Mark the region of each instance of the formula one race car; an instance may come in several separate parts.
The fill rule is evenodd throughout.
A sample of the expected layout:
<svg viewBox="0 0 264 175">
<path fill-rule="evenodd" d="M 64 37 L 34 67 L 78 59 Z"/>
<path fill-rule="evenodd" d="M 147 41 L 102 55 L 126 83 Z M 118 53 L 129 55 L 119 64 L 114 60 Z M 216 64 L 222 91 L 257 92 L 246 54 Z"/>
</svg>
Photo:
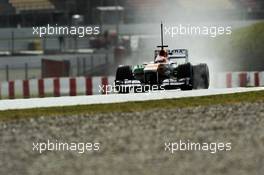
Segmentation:
<svg viewBox="0 0 264 175">
<path fill-rule="evenodd" d="M 209 72 L 207 64 L 203 64 L 193 65 L 188 61 L 188 50 L 184 49 L 179 49 L 167 50 L 163 49 L 169 46 L 163 44 L 163 24 L 161 24 L 161 46 L 158 46 L 161 50 L 155 50 L 154 62 L 147 64 L 132 66 L 125 65 L 121 65 L 117 68 L 115 80 L 115 86 L 116 90 L 120 93 L 128 93 L 133 89 L 134 92 L 143 92 L 152 90 L 171 89 L 175 89 L 180 88 L 181 90 L 204 89 L 208 89 L 209 85 Z M 184 62 L 180 64 L 180 59 L 184 61 Z"/>
</svg>

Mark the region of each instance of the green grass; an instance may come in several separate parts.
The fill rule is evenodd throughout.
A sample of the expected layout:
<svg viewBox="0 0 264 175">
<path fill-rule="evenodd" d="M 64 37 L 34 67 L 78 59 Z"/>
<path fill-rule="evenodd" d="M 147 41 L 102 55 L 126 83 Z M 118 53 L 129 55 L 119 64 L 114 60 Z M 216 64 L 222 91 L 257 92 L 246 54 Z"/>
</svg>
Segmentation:
<svg viewBox="0 0 264 175">
<path fill-rule="evenodd" d="M 157 100 L 138 102 L 131 102 L 108 104 L 84 105 L 64 107 L 37 108 L 33 109 L 14 110 L 0 111 L 0 120 L 11 120 L 15 119 L 35 117 L 46 116 L 46 117 L 51 116 L 65 116 L 75 114 L 93 114 L 98 113 L 121 112 L 128 112 L 150 110 L 156 108 L 156 109 L 163 108 L 161 109 L 168 108 L 166 109 L 179 108 L 201 106 L 221 104 L 227 104 L 243 102 L 249 102 L 264 101 L 264 91 L 257 91 L 255 92 L 238 93 L 223 95 L 219 95 L 200 97 L 196 97 L 175 99 Z"/>
</svg>

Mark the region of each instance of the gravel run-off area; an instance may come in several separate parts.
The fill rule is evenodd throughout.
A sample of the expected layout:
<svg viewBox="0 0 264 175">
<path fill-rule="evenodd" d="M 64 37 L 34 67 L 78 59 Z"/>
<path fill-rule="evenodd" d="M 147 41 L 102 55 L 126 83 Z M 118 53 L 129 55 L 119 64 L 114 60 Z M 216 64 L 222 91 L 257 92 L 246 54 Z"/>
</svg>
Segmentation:
<svg viewBox="0 0 264 175">
<path fill-rule="evenodd" d="M 92 114 L 67 116 L 55 116 L 45 117 L 37 116 L 33 118 L 0 121 L 0 175 L 36 175 L 40 174 L 65 175 L 142 175 L 172 175 L 176 174 L 185 175 L 251 175 L 262 175 L 264 171 L 264 102 L 244 103 L 236 103 L 238 104 L 204 106 L 191 108 L 159 109 L 148 110 L 143 112 Z M 70 143 L 83 142 L 100 143 L 100 151 L 87 151 L 82 154 L 75 151 L 45 151 L 41 154 L 33 149 L 33 142 L 47 142 L 47 140 Z M 231 143 L 232 147 L 231 151 L 219 151 L 213 154 L 208 151 L 176 151 L 172 153 L 164 148 L 165 142 L 175 143 L 180 141 L 178 140 L 202 143 Z"/>
</svg>

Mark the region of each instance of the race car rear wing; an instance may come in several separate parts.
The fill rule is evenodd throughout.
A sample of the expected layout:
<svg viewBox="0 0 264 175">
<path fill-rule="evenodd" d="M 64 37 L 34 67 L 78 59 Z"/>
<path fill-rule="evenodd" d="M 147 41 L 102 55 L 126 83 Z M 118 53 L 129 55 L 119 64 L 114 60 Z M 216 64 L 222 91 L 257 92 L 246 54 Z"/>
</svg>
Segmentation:
<svg viewBox="0 0 264 175">
<path fill-rule="evenodd" d="M 168 50 L 168 54 L 169 60 L 174 59 L 182 59 L 182 58 L 186 59 L 186 62 L 188 62 L 188 50 L 186 49 L 175 49 L 171 50 Z"/>
</svg>

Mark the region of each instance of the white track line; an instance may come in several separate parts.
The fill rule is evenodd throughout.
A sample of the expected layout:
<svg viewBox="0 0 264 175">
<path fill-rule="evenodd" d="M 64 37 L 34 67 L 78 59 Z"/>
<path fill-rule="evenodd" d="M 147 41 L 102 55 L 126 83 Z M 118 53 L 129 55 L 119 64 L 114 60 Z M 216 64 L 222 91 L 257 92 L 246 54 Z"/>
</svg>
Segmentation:
<svg viewBox="0 0 264 175">
<path fill-rule="evenodd" d="M 264 90 L 264 87 L 258 87 L 254 88 L 236 88 L 214 89 L 207 89 L 201 90 L 183 91 L 177 90 L 163 91 L 159 91 L 148 93 L 117 94 L 103 95 L 82 96 L 66 97 L 59 97 L 37 98 L 26 99 L 4 100 L 0 100 L 0 110 L 19 109 L 39 108 L 44 107 L 72 106 L 77 105 L 97 104 L 116 103 L 134 101 L 140 101 L 153 100 L 164 99 L 179 98 L 192 97 L 207 96 L 212 95 L 227 94 L 243 92 L 256 91 Z"/>
</svg>

